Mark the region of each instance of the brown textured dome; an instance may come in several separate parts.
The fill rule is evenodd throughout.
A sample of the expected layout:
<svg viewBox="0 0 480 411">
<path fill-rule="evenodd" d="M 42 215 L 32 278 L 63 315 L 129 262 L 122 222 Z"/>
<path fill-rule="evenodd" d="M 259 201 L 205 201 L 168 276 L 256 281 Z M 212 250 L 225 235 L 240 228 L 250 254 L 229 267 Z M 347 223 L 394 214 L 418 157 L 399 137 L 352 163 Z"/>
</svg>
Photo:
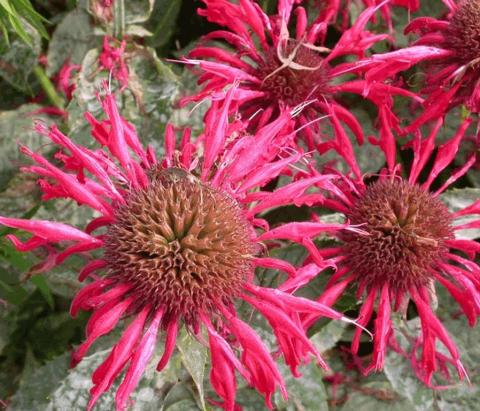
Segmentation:
<svg viewBox="0 0 480 411">
<path fill-rule="evenodd" d="M 431 271 L 442 258 L 447 249 L 444 241 L 453 238 L 452 219 L 447 207 L 440 201 L 418 186 L 399 179 L 384 179 L 376 182 L 368 187 L 347 216 L 352 224 L 358 224 L 362 230 L 366 231 L 366 235 L 349 234 L 344 238 L 347 260 L 352 272 L 359 280 L 373 286 L 380 286 L 386 283 L 394 290 L 405 290 L 414 285 L 419 286 L 427 283 L 431 276 Z"/>
<path fill-rule="evenodd" d="M 151 175 L 151 183 L 146 189 L 133 192 L 128 196 L 127 204 L 117 210 L 115 223 L 108 230 L 105 255 L 109 275 L 133 284 L 133 292 L 142 297 L 142 303 L 149 302 L 155 305 L 162 305 L 165 310 L 165 317 L 182 316 L 187 323 L 194 324 L 199 311 L 209 311 L 217 301 L 228 302 L 238 291 L 245 278 L 251 271 L 250 260 L 254 250 L 250 237 L 250 226 L 244 218 L 238 203 L 227 194 L 202 183 L 186 171 L 176 168 L 164 170 L 154 170 Z"/>
<path fill-rule="evenodd" d="M 446 32 L 446 47 L 454 51 L 459 59 L 466 64 L 476 59 L 480 59 L 480 0 L 465 0 L 458 4 L 458 8 L 451 19 L 449 27 Z"/>
<path fill-rule="evenodd" d="M 268 98 L 281 102 L 292 107 L 311 99 L 318 98 L 328 93 L 328 66 L 324 64 L 323 59 L 317 52 L 298 42 L 290 39 L 288 45 L 284 53 L 286 59 L 292 53 L 294 53 L 293 63 L 305 68 L 282 67 L 282 63 L 279 59 L 276 52 L 272 50 L 264 56 L 264 62 L 258 67 L 257 76 L 259 79 L 263 80 L 261 90 L 268 92 Z"/>
</svg>

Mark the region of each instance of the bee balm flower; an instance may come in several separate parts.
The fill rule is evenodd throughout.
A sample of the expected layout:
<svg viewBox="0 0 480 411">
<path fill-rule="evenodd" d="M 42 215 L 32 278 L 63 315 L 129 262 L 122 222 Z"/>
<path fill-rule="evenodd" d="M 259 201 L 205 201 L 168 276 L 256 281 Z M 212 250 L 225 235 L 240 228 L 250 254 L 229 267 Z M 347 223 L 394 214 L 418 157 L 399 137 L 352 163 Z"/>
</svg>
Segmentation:
<svg viewBox="0 0 480 411">
<path fill-rule="evenodd" d="M 384 34 L 373 34 L 365 30 L 365 26 L 378 8 L 370 7 L 361 14 L 351 28 L 345 31 L 331 50 L 324 46 L 327 29 L 332 13 L 319 10 L 319 16 L 310 25 L 306 10 L 302 6 L 294 7 L 294 1 L 279 1 L 277 15 L 267 16 L 253 0 L 243 0 L 237 4 L 229 0 L 204 0 L 206 8 L 197 11 L 210 21 L 226 28 L 214 31 L 204 37 L 204 41 L 216 40 L 225 42 L 230 48 L 223 48 L 217 45 L 201 44 L 194 48 L 183 62 L 200 67 L 199 83 L 203 85 L 203 89 L 195 95 L 184 98 L 181 103 L 201 101 L 207 96 L 223 100 L 225 87 L 234 82 L 240 82 L 234 97 L 238 108 L 244 119 L 251 121 L 252 129 L 276 118 L 283 109 L 305 104 L 305 108 L 297 118 L 297 125 L 302 126 L 302 134 L 311 150 L 324 139 L 315 120 L 324 115 L 328 115 L 327 121 L 337 122 L 343 129 L 345 125 L 353 132 L 359 142 L 363 141 L 362 128 L 354 115 L 336 99 L 342 92 L 355 93 L 370 99 L 379 107 L 391 107 L 393 95 L 399 94 L 413 97 L 408 91 L 383 84 L 373 84 L 367 89 L 363 80 L 355 78 L 344 82 L 342 75 L 356 67 L 356 60 L 339 64 L 334 60 L 349 55 L 362 57 L 373 44 L 389 36 Z M 294 14 L 296 18 L 295 35 L 290 35 L 288 28 Z"/>
<path fill-rule="evenodd" d="M 395 145 L 383 136 L 380 145 L 386 156 L 387 166 L 374 181 L 366 181 L 356 173 L 352 176 L 342 175 L 325 201 L 323 205 L 343 214 L 350 223 L 362 231 L 337 234 L 340 246 L 321 250 L 322 256 L 327 256 L 338 266 L 318 302 L 332 305 L 349 285 L 356 287 L 358 300 L 363 299 L 358 321 L 364 327 L 373 319 L 374 341 L 372 359 L 365 372 L 382 369 L 389 344 L 395 344 L 391 316 L 396 309 L 405 315 L 408 304 L 413 303 L 421 322 L 421 335 L 413 337 L 413 348 L 409 355 L 415 372 L 427 385 L 432 386 L 432 376 L 438 369 L 445 371 L 449 364 L 456 368 L 461 379 L 466 376 L 457 347 L 431 307 L 435 297 L 435 287 L 443 286 L 459 304 L 471 326 L 475 324 L 480 311 L 480 268 L 475 261 L 475 254 L 480 252 L 480 243 L 455 236 L 461 230 L 478 228 L 480 224 L 480 200 L 456 212 L 450 212 L 439 196 L 446 188 L 463 175 L 475 162 L 475 155 L 471 156 L 463 167 L 453 173 L 444 184 L 433 188 L 435 179 L 453 160 L 470 121 L 466 121 L 452 138 L 439 147 L 431 166 L 426 166 L 435 149 L 434 141 L 442 121 L 438 121 L 429 137 L 423 139 L 418 133 L 411 142 L 414 158 L 409 174 L 404 179 L 398 172 L 401 165 L 395 164 Z M 360 333 L 355 332 L 351 348 L 354 354 L 358 353 Z M 305 327 L 310 327 L 315 320 L 315 315 L 307 315 L 304 319 Z M 438 350 L 437 341 L 446 347 L 447 356 Z M 349 158 L 350 163 L 359 169 L 354 158 Z M 468 215 L 472 221 L 457 221 Z M 281 289 L 288 291 L 288 285 L 284 284 Z"/>
<path fill-rule="evenodd" d="M 430 17 L 421 17 L 413 20 L 405 29 L 405 33 L 414 33 L 420 36 L 412 46 L 389 53 L 372 56 L 369 64 L 376 66 L 369 69 L 366 78 L 369 82 L 375 83 L 384 79 L 393 77 L 397 73 L 421 62 L 425 63 L 426 72 L 425 85 L 419 94 L 425 94 L 427 98 L 424 103 L 424 112 L 406 128 L 407 132 L 413 131 L 424 123 L 445 115 L 447 111 L 453 107 L 464 104 L 472 113 L 480 113 L 480 0 L 462 0 L 456 3 L 452 1 L 444 1 L 450 12 L 445 19 L 437 19 Z"/>
<path fill-rule="evenodd" d="M 76 144 L 54 126 L 48 129 L 39 123 L 37 130 L 63 149 L 57 155 L 65 167 L 57 167 L 43 157 L 25 147 L 20 149 L 36 163 L 24 169 L 42 177 L 40 184 L 46 198 L 64 197 L 95 210 L 99 215 L 82 230 L 60 222 L 0 217 L 0 224 L 29 232 L 34 235 L 23 244 L 15 235 L 8 236 L 18 250 L 26 251 L 45 246 L 51 253 L 41 268 L 46 269 L 59 264 L 72 254 L 97 250 L 80 274 L 80 279 L 92 280 L 76 296 L 70 309 L 73 316 L 80 310 L 94 311 L 86 328 L 86 340 L 72 354 L 72 365 L 77 364 L 97 339 L 113 330 L 122 318 L 132 319 L 107 358 L 93 374 L 89 410 L 125 369 L 125 374 L 116 394 L 116 410 L 124 410 L 133 391 L 154 351 L 159 333 L 165 333 L 164 353 L 156 369 L 164 369 L 173 353 L 179 328 L 183 325 L 195 336 L 206 330 L 212 359 L 210 379 L 224 409 L 233 411 L 235 407 L 236 372 L 264 396 L 268 408 L 272 407 L 271 398 L 277 388 L 287 397 L 285 385 L 271 354 L 255 331 L 238 316 L 234 303 L 244 301 L 265 317 L 277 338 L 280 352 L 295 375 L 299 365 L 313 358 L 323 367 L 327 366 L 306 336 L 299 319 L 299 314 L 312 313 L 342 320 L 342 315 L 324 305 L 276 290 L 254 285 L 255 267 L 275 268 L 295 277 L 296 269 L 288 262 L 263 255 L 261 244 L 268 241 L 273 230 L 257 214 L 266 209 L 295 201 L 297 205 L 310 201 L 315 194 L 304 191 L 314 183 L 321 186 L 330 184 L 330 176 L 318 176 L 309 181 L 295 181 L 274 192 L 257 190 L 302 157 L 299 153 L 284 149 L 292 138 L 281 131 L 290 120 L 290 115 L 285 113 L 254 136 L 239 134 L 237 125 L 229 125 L 227 121 L 230 94 L 224 104 L 216 102 L 206 121 L 204 134 L 195 145 L 186 131 L 178 148 L 172 127 L 168 127 L 165 138 L 165 156 L 158 162 L 151 148 L 143 149 L 132 125 L 120 116 L 113 95 L 107 94 L 103 102 L 106 119 L 99 121 L 87 113 L 93 136 L 103 147 L 98 150 L 91 150 Z M 298 225 L 291 223 L 281 229 L 283 238 L 297 240 Z M 61 244 L 70 244 L 64 250 L 59 249 Z M 313 246 L 304 235 L 307 246 Z M 255 201 L 255 210 L 249 206 Z"/>
</svg>

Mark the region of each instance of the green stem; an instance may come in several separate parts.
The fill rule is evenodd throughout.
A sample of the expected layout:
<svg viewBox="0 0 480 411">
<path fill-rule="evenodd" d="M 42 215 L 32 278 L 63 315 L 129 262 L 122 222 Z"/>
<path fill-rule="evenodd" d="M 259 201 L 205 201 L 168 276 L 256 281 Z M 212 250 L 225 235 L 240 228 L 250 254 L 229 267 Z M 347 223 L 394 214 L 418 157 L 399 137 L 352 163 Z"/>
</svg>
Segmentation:
<svg viewBox="0 0 480 411">
<path fill-rule="evenodd" d="M 53 84 L 46 74 L 44 70 L 41 66 L 36 66 L 33 71 L 39 82 L 42 88 L 50 102 L 56 107 L 63 110 L 65 106 L 64 100 L 57 92 Z"/>
<path fill-rule="evenodd" d="M 117 0 L 113 3 L 114 17 L 113 21 L 114 27 L 113 26 L 114 34 L 113 32 L 114 37 L 120 40 L 122 39 L 125 32 L 125 13 L 124 0 Z"/>
</svg>

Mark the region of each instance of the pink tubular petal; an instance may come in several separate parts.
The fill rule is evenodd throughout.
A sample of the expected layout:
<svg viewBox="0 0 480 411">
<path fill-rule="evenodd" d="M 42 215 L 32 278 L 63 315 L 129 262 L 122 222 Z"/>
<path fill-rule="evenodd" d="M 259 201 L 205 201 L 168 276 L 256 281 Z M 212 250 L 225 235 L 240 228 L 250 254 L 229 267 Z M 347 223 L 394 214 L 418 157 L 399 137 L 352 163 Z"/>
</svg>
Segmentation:
<svg viewBox="0 0 480 411">
<path fill-rule="evenodd" d="M 247 191 L 254 187 L 261 187 L 271 180 L 276 177 L 289 165 L 296 162 L 301 158 L 301 154 L 296 154 L 289 157 L 279 160 L 275 162 L 268 163 L 263 166 L 258 168 L 245 178 L 241 184 L 237 191 L 240 193 Z"/>
<path fill-rule="evenodd" d="M 375 319 L 374 346 L 373 352 L 372 365 L 368 367 L 366 371 L 367 373 L 374 369 L 374 370 L 378 371 L 383 369 L 388 340 L 392 331 L 390 318 L 391 310 L 388 285 L 384 285 L 381 290 L 377 312 L 377 318 Z"/>
<path fill-rule="evenodd" d="M 146 178 L 145 174 L 136 175 L 134 166 L 133 165 L 134 160 L 132 158 L 129 152 L 125 136 L 125 131 L 124 122 L 118 110 L 114 96 L 108 92 L 103 102 L 104 109 L 110 121 L 112 130 L 110 134 L 110 138 L 108 146 L 113 155 L 117 158 L 122 166 L 126 170 L 132 184 L 136 187 L 141 187 L 143 182 Z"/>
<path fill-rule="evenodd" d="M 366 327 L 370 320 L 373 313 L 375 299 L 377 294 L 377 290 L 373 288 L 368 294 L 360 310 L 359 315 L 357 319 L 357 323 L 364 327 Z M 358 352 L 361 334 L 362 331 L 361 328 L 356 328 L 352 341 L 351 346 L 351 352 L 356 355 Z"/>
<path fill-rule="evenodd" d="M 297 7 L 295 10 L 295 14 L 297 19 L 296 26 L 296 39 L 300 41 L 303 36 L 305 33 L 308 22 L 306 13 L 305 8 L 301 7 Z"/>
<path fill-rule="evenodd" d="M 223 144 L 226 138 L 226 134 L 228 125 L 228 112 L 233 93 L 235 86 L 230 88 L 226 95 L 222 108 L 218 108 L 215 101 L 206 118 L 205 133 L 205 149 L 201 178 L 203 182 L 206 179 L 210 170 L 218 156 L 220 152 L 223 148 Z"/>
<path fill-rule="evenodd" d="M 217 172 L 217 177 L 221 171 L 229 176 L 229 180 L 235 183 L 241 180 L 255 169 L 269 161 L 269 154 L 275 144 L 275 139 L 279 134 L 288 124 L 291 119 L 290 113 L 284 112 L 275 120 L 255 132 L 255 137 L 249 136 L 239 139 L 226 156 L 225 161 L 229 166 L 224 169 Z"/>
<path fill-rule="evenodd" d="M 55 265 L 59 265 L 69 257 L 74 254 L 90 251 L 100 248 L 104 245 L 102 241 L 94 242 L 80 243 L 76 244 L 67 248 L 56 256 L 54 261 Z"/>
<path fill-rule="evenodd" d="M 422 331 L 431 332 L 435 337 L 439 339 L 448 350 L 457 369 L 460 379 L 463 379 L 466 375 L 464 368 L 461 364 L 458 349 L 445 328 L 440 321 L 431 310 L 427 302 L 416 292 L 412 290 L 411 294 L 419 313 L 422 324 Z"/>
<path fill-rule="evenodd" d="M 86 331 L 86 340 L 80 345 L 76 349 L 72 354 L 70 366 L 73 367 L 79 363 L 93 343 L 100 337 L 109 333 L 115 327 L 122 316 L 128 308 L 133 303 L 133 298 L 128 299 L 120 302 L 119 300 L 111 300 L 94 312 L 87 324 Z"/>
<path fill-rule="evenodd" d="M 224 402 L 222 405 L 225 411 L 235 411 L 236 382 L 234 366 L 230 359 L 234 356 L 227 344 L 222 344 L 223 338 L 214 331 L 211 327 L 207 327 L 209 338 L 211 357 L 211 362 L 210 381 L 216 393 L 222 398 Z"/>
<path fill-rule="evenodd" d="M 442 171 L 452 162 L 458 150 L 460 142 L 471 123 L 473 119 L 466 119 L 459 128 L 454 137 L 444 144 L 439 147 L 438 150 L 433 167 L 429 174 L 427 181 L 421 187 L 428 190 L 431 184 L 440 173 Z"/>
<path fill-rule="evenodd" d="M 163 370 L 168 363 L 171 357 L 175 347 L 178 331 L 178 319 L 173 317 L 168 324 L 166 334 L 166 338 L 164 352 L 156 368 L 158 372 L 159 371 Z"/>
<path fill-rule="evenodd" d="M 62 241 L 76 241 L 93 244 L 101 244 L 101 241 L 89 235 L 84 232 L 66 224 L 44 220 L 37 220 L 21 219 L 2 217 L 0 215 L 0 224 L 13 228 L 21 229 L 50 242 L 56 243 Z"/>
<path fill-rule="evenodd" d="M 76 145 L 55 126 L 52 126 L 48 131 L 44 130 L 41 126 L 37 125 L 36 128 L 40 133 L 45 134 L 54 142 L 59 145 L 68 149 L 83 166 L 91 173 L 98 178 L 105 188 L 109 190 L 110 195 L 117 200 L 123 202 L 123 198 L 119 193 L 107 173 L 98 163 L 95 158 L 91 155 L 89 150 L 85 148 Z"/>
<path fill-rule="evenodd" d="M 175 149 L 175 132 L 174 127 L 173 125 L 169 123 L 166 127 L 164 140 L 165 138 L 165 159 L 167 166 L 168 167 L 172 167 L 173 163 L 173 157 Z"/>
<path fill-rule="evenodd" d="M 246 289 L 264 301 L 268 301 L 272 304 L 280 307 L 286 312 L 291 311 L 301 313 L 310 313 L 333 319 L 340 319 L 344 316 L 326 305 L 300 297 L 294 296 L 288 293 L 275 289 L 260 287 L 252 285 L 245 285 Z"/>
<path fill-rule="evenodd" d="M 262 258 L 256 258 L 252 259 L 252 263 L 256 266 L 261 267 L 272 269 L 280 270 L 288 274 L 289 277 L 294 277 L 296 274 L 296 268 L 286 261 L 280 259 L 265 257 Z"/>
<path fill-rule="evenodd" d="M 452 171 L 451 175 L 443 185 L 437 190 L 433 194 L 434 196 L 438 196 L 456 181 L 464 175 L 474 166 L 476 162 L 476 157 L 473 153 L 463 166 L 453 171 Z"/>
<path fill-rule="evenodd" d="M 381 106 L 379 109 L 379 118 L 381 126 L 380 131 L 380 146 L 385 155 L 386 160 L 389 172 L 392 174 L 396 164 L 396 140 L 391 130 L 391 125 L 388 118 L 386 111 L 387 110 L 385 106 Z"/>
<path fill-rule="evenodd" d="M 48 243 L 49 241 L 37 236 L 33 236 L 24 243 L 19 240 L 14 234 L 9 234 L 5 236 L 9 240 L 10 240 L 16 249 L 21 252 L 27 252 L 42 246 Z"/>
<path fill-rule="evenodd" d="M 258 241 L 264 241 L 276 239 L 288 239 L 292 241 L 301 243 L 306 238 L 312 238 L 327 232 L 336 232 L 348 227 L 348 224 L 312 222 L 291 222 L 266 232 L 260 236 L 259 235 Z"/>
<path fill-rule="evenodd" d="M 307 197 L 302 196 L 306 190 L 314 186 L 326 188 L 331 186 L 331 181 L 337 178 L 335 175 L 320 175 L 315 177 L 305 178 L 283 186 L 272 193 L 268 193 L 266 197 L 256 205 L 248 211 L 248 216 L 253 216 L 267 209 L 287 204 L 293 203 L 298 206 L 303 204 L 303 199 Z"/>
<path fill-rule="evenodd" d="M 91 410 L 100 396 L 110 388 L 113 382 L 118 376 L 127 362 L 132 357 L 132 353 L 137 344 L 146 320 L 151 308 L 147 306 L 140 312 L 124 332 L 118 342 L 113 348 L 106 360 L 97 368 L 93 374 L 92 379 L 94 386 L 91 390 L 91 397 L 87 406 L 87 411 Z"/>
<path fill-rule="evenodd" d="M 97 259 L 99 260 L 94 260 L 87 264 L 80 272 L 78 278 L 79 281 L 82 282 L 92 273 L 106 266 L 106 264 L 107 264 L 105 260 Z"/>
<path fill-rule="evenodd" d="M 468 292 L 460 289 L 453 284 L 442 276 L 436 273 L 435 277 L 448 291 L 450 294 L 457 302 L 459 304 L 468 320 L 469 326 L 473 327 L 476 323 L 478 313 L 478 309 L 474 299 L 472 295 Z"/>
<path fill-rule="evenodd" d="M 326 103 L 318 102 L 325 112 L 332 110 L 335 114 L 337 118 L 348 126 L 353 133 L 356 139 L 358 144 L 363 144 L 364 138 L 363 128 L 354 115 L 349 111 L 340 105 L 335 103 Z"/>
<path fill-rule="evenodd" d="M 299 376 L 297 369 L 301 362 L 307 362 L 309 352 L 316 358 L 318 364 L 324 369 L 328 369 L 327 365 L 321 357 L 319 353 L 307 337 L 301 325 L 298 321 L 294 322 L 283 310 L 273 305 L 255 299 L 246 295 L 242 295 L 242 298 L 257 309 L 267 320 L 272 328 L 277 338 L 278 343 L 283 354 L 286 364 L 288 364 L 294 376 Z"/>
<path fill-rule="evenodd" d="M 422 114 L 407 127 L 404 130 L 406 134 L 417 130 L 420 126 L 429 121 L 438 119 L 438 118 L 443 116 L 451 102 L 452 98 L 457 92 L 461 84 L 462 83 L 456 83 L 450 90 L 446 91 L 439 89 L 435 92 L 431 94 L 424 104 L 425 109 Z"/>
<path fill-rule="evenodd" d="M 193 49 L 189 54 L 189 58 L 203 58 L 201 57 L 211 58 L 218 61 L 229 64 L 237 68 L 247 71 L 251 70 L 251 66 L 240 59 L 233 54 L 225 50 L 221 49 L 217 47 L 204 47 L 200 46 Z"/>
<path fill-rule="evenodd" d="M 480 200 L 477 200 L 472 204 L 460 210 L 453 213 L 454 217 L 460 217 L 466 215 L 480 214 Z"/>
<path fill-rule="evenodd" d="M 251 374 L 250 384 L 254 386 L 257 391 L 265 395 L 265 400 L 268 407 L 272 409 L 271 399 L 278 385 L 285 400 L 287 400 L 288 396 L 284 381 L 276 365 L 266 347 L 262 341 L 252 328 L 235 316 L 230 316 L 230 329 L 239 341 L 243 349 L 242 356 L 242 361 Z"/>
<path fill-rule="evenodd" d="M 82 309 L 87 310 L 95 310 L 99 307 L 111 301 L 117 300 L 126 296 L 131 289 L 133 288 L 133 284 L 123 283 L 118 283 L 110 288 L 109 290 L 99 295 L 91 296 L 83 301 Z"/>
<path fill-rule="evenodd" d="M 420 174 L 431 155 L 435 147 L 435 138 L 439 130 L 443 123 L 443 119 L 438 119 L 428 137 L 422 142 L 420 133 L 417 133 L 414 137 L 413 141 L 413 145 L 414 157 L 412 166 L 410 171 L 409 182 L 411 184 L 415 184 Z"/>
<path fill-rule="evenodd" d="M 51 177 L 57 181 L 68 196 L 81 204 L 85 204 L 106 216 L 111 216 L 112 212 L 112 209 L 109 203 L 99 198 L 82 184 L 78 181 L 76 177 L 70 174 L 66 173 L 54 166 L 43 157 L 35 153 L 28 148 L 21 145 L 19 150 L 33 159 L 37 163 L 42 165 Z"/>
<path fill-rule="evenodd" d="M 316 277 L 321 270 L 331 264 L 329 260 L 325 260 L 323 267 L 313 263 L 307 264 L 297 270 L 296 275 L 291 277 L 281 284 L 278 288 L 280 291 L 292 293 L 306 284 L 312 279 Z"/>
<path fill-rule="evenodd" d="M 330 142 L 333 147 L 342 157 L 349 166 L 357 178 L 361 181 L 361 172 L 356 159 L 351 142 L 346 132 L 340 123 L 336 114 L 333 108 L 330 111 L 331 120 L 334 129 L 335 137 L 335 141 Z"/>
<path fill-rule="evenodd" d="M 154 351 L 161 319 L 164 311 L 160 309 L 156 311 L 155 315 L 140 342 L 131 360 L 131 362 L 123 380 L 119 387 L 115 397 L 116 409 L 118 411 L 124 411 L 127 407 L 127 402 L 130 395 L 138 384 L 143 373 Z"/>
<path fill-rule="evenodd" d="M 112 284 L 113 280 L 109 279 L 102 279 L 93 282 L 83 287 L 76 295 L 71 303 L 70 314 L 72 317 L 76 317 L 80 309 L 86 309 L 83 304 L 89 297 L 101 294 L 104 288 Z"/>
<path fill-rule="evenodd" d="M 448 240 L 447 239 L 446 244 L 451 247 L 464 252 L 473 260 L 474 260 L 475 256 L 476 253 L 480 253 L 480 243 L 477 242 L 472 240 L 467 240 L 455 239 L 453 240 Z"/>
</svg>

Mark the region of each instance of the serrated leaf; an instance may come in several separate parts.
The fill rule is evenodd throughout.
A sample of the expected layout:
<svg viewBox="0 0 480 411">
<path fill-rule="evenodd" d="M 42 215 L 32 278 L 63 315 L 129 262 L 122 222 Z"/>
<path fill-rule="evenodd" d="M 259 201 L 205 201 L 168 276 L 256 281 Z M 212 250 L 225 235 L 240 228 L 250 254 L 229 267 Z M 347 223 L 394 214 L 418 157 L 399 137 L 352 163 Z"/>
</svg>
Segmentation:
<svg viewBox="0 0 480 411">
<path fill-rule="evenodd" d="M 14 87 L 22 92 L 31 93 L 31 87 L 29 79 L 35 66 L 36 66 L 41 46 L 40 37 L 37 31 L 26 21 L 22 20 L 19 24 L 21 29 L 27 33 L 31 40 L 31 45 L 25 43 L 23 39 L 16 33 L 10 30 L 8 40 L 3 33 L 0 36 L 0 76 Z"/>
<path fill-rule="evenodd" d="M 89 397 L 89 390 L 92 386 L 91 375 L 108 354 L 109 348 L 84 358 L 81 363 L 74 368 L 69 370 L 69 354 L 65 354 L 39 368 L 21 384 L 20 388 L 12 399 L 12 403 L 9 409 L 13 411 L 24 411 L 28 410 L 43 411 L 74 410 L 85 410 Z M 133 406 L 129 409 L 133 411 L 157 411 L 161 405 L 161 397 L 156 390 L 157 382 L 154 366 L 150 366 L 146 371 L 138 387 L 132 395 Z M 97 403 L 95 409 L 99 411 L 106 411 L 114 408 L 114 396 L 118 384 L 118 380 L 109 392 L 103 395 Z"/>
<path fill-rule="evenodd" d="M 128 25 L 138 23 L 142 23 L 148 20 L 153 10 L 155 0 L 139 0 L 133 1 L 123 0 L 125 9 L 125 24 Z"/>
<path fill-rule="evenodd" d="M 45 278 L 44 277 L 39 275 L 36 275 L 32 277 L 31 276 L 30 280 L 37 288 L 42 295 L 43 296 L 50 307 L 52 310 L 54 307 L 54 301 L 52 293 Z"/>
<path fill-rule="evenodd" d="M 327 394 L 323 382 L 324 371 L 313 361 L 307 365 L 299 369 L 302 375 L 300 378 L 294 378 L 288 368 L 284 366 L 281 367 L 282 375 L 284 376 L 289 396 L 288 402 L 285 402 L 278 392 L 275 395 L 275 401 L 278 410 L 292 411 L 303 410 L 328 411 Z"/>
<path fill-rule="evenodd" d="M 470 205 L 474 202 L 480 199 L 480 188 L 463 188 L 461 189 L 456 189 L 450 190 L 441 194 L 440 198 L 448 207 L 451 212 L 455 212 L 464 208 Z M 459 230 L 455 233 L 457 238 L 464 239 L 473 239 L 480 238 L 480 229 L 468 229 L 464 230 Z M 478 215 L 471 215 L 469 216 L 464 216 L 455 220 L 455 225 L 459 225 L 478 220 Z"/>
<path fill-rule="evenodd" d="M 46 410 L 49 400 L 49 398 L 56 386 L 61 380 L 67 376 L 68 372 L 69 355 L 67 353 L 37 369 L 21 382 L 18 390 L 11 400 L 9 408 L 12 411 L 39 410 L 37 411 Z"/>
<path fill-rule="evenodd" d="M 142 143 L 146 144 L 151 143 L 158 148 L 162 147 L 163 131 L 172 111 L 173 102 L 178 90 L 178 83 L 176 77 L 170 69 L 158 59 L 154 50 L 148 48 L 136 47 L 127 60 L 129 72 L 129 88 L 121 93 L 116 93 L 117 101 L 121 113 L 124 117 L 135 125 Z M 93 142 L 88 125 L 83 116 L 84 112 L 88 111 L 98 118 L 102 115 L 102 110 L 97 98 L 97 93 L 103 89 L 103 83 L 108 80 L 109 73 L 105 71 L 99 71 L 98 62 L 99 50 L 93 49 L 88 52 L 84 59 L 78 81 L 77 88 L 73 94 L 73 98 L 68 108 L 70 114 L 69 119 L 70 133 L 76 140 L 88 145 Z M 116 86 L 113 81 L 112 88 L 114 91 Z"/>
<path fill-rule="evenodd" d="M 41 106 L 34 104 L 25 104 L 15 110 L 0 112 L 0 187 L 5 185 L 13 174 L 7 174 L 11 170 L 17 170 L 21 164 L 25 164 L 27 160 L 25 156 L 19 152 L 18 143 L 20 142 L 35 151 L 39 149 L 46 141 L 33 130 L 33 125 L 34 119 L 49 121 L 49 116 L 41 114 L 34 114 Z"/>
<path fill-rule="evenodd" d="M 182 0 L 156 0 L 150 20 L 148 22 L 147 26 L 153 34 L 151 38 L 147 40 L 149 45 L 156 48 L 164 46 L 170 39 L 176 26 L 177 18 L 182 4 Z"/>
<path fill-rule="evenodd" d="M 410 361 L 391 349 L 386 356 L 384 370 L 385 374 L 395 391 L 411 402 L 415 411 L 428 411 L 432 409 L 435 401 L 435 394 L 433 390 L 422 384 L 414 374 L 412 370 Z M 407 327 L 409 331 L 412 335 L 416 335 L 421 332 L 419 318 L 412 319 L 406 323 L 396 315 L 393 319 L 396 328 L 399 329 Z M 398 337 L 400 346 L 408 350 L 409 343 L 403 335 L 399 333 Z"/>
<path fill-rule="evenodd" d="M 384 411 L 382 410 L 397 411 L 412 411 L 412 404 L 407 400 L 395 395 L 395 393 L 388 381 L 383 381 L 368 381 L 360 385 L 360 384 L 354 386 L 349 384 L 348 393 L 345 403 L 338 411 L 352 411 L 375 410 Z"/>
<path fill-rule="evenodd" d="M 191 376 L 198 391 L 200 402 L 203 410 L 207 410 L 205 405 L 203 384 L 206 364 L 207 360 L 207 349 L 203 345 L 199 343 L 197 339 L 189 334 L 183 329 L 177 340 L 177 348 L 179 349 L 181 357 L 181 361 Z"/>
<path fill-rule="evenodd" d="M 12 329 L 12 323 L 9 317 L 11 316 L 10 310 L 6 304 L 0 302 L 0 355 L 3 349 L 7 343 L 9 335 Z"/>
<path fill-rule="evenodd" d="M 339 321 L 333 320 L 335 321 L 330 321 L 323 327 L 313 336 L 312 335 L 311 340 L 319 352 L 322 353 L 334 347 L 341 338 L 344 333 L 347 326 L 346 322 Z"/>
<path fill-rule="evenodd" d="M 90 16 L 83 10 L 78 8 L 66 14 L 62 21 L 58 25 L 55 30 L 50 41 L 47 56 L 47 75 L 52 76 L 58 72 L 67 59 L 73 64 L 80 64 L 88 51 L 101 41 L 93 35 L 93 27 L 90 21 Z"/>
</svg>

